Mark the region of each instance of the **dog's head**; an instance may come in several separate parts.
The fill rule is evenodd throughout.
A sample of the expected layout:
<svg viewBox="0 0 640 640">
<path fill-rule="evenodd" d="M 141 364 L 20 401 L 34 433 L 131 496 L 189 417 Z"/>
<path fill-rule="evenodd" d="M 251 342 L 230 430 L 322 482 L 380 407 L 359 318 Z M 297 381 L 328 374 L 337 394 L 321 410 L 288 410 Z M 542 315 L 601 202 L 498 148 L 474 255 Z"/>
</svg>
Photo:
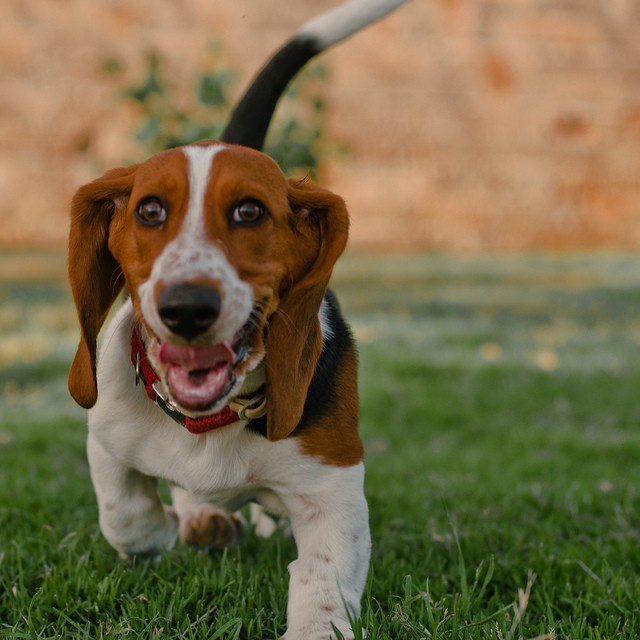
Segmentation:
<svg viewBox="0 0 640 640">
<path fill-rule="evenodd" d="M 81 406 L 91 408 L 97 400 L 96 363 L 96 338 L 109 310 L 125 283 L 132 298 L 135 319 L 141 326 L 146 339 L 147 355 L 172 403 L 190 416 L 216 411 L 238 394 L 248 374 L 263 363 L 266 367 L 267 436 L 274 441 L 290 434 L 299 421 L 314 368 L 323 346 L 318 314 L 333 266 L 346 245 L 349 215 L 341 198 L 308 182 L 287 180 L 274 162 L 260 151 L 214 142 L 205 142 L 159 153 L 142 164 L 114 170 L 78 190 L 72 201 L 68 272 L 81 326 L 81 339 L 69 376 L 70 393 Z"/>
</svg>

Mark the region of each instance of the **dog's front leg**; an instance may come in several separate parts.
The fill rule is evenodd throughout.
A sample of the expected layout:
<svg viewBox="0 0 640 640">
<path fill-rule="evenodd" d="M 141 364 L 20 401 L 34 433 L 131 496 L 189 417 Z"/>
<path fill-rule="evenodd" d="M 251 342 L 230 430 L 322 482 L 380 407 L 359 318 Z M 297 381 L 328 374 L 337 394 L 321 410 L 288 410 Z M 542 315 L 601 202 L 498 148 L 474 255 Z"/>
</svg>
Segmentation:
<svg viewBox="0 0 640 640">
<path fill-rule="evenodd" d="M 172 547 L 177 537 L 178 521 L 172 509 L 163 504 L 157 492 L 157 480 L 130 468 L 125 467 L 114 457 L 90 434 L 87 447 L 92 479 L 98 502 L 101 531 L 110 544 L 125 558 L 137 555 L 156 555 Z"/>
<path fill-rule="evenodd" d="M 370 554 L 370 538 L 367 506 L 363 489 L 364 465 L 352 467 L 327 469 L 327 478 L 314 478 L 314 483 L 307 487 L 299 486 L 299 491 L 287 500 L 292 530 L 298 549 L 298 559 L 291 564 L 288 609 L 288 628 L 283 640 L 326 640 L 337 637 L 331 632 L 334 626 L 347 638 L 354 638 L 349 619 L 359 617 L 360 603 L 367 576 Z"/>
</svg>

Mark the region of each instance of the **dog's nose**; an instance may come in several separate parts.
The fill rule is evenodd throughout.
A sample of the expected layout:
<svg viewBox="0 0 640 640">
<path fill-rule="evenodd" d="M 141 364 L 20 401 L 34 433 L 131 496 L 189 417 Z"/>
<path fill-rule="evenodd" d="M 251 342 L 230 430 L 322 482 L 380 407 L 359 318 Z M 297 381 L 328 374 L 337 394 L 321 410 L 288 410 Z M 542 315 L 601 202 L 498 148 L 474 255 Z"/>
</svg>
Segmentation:
<svg viewBox="0 0 640 640">
<path fill-rule="evenodd" d="M 174 333 L 186 339 L 190 340 L 207 331 L 219 316 L 221 303 L 220 295 L 216 290 L 196 285 L 182 284 L 168 287 L 161 292 L 158 298 L 158 312 L 163 323 Z"/>
</svg>

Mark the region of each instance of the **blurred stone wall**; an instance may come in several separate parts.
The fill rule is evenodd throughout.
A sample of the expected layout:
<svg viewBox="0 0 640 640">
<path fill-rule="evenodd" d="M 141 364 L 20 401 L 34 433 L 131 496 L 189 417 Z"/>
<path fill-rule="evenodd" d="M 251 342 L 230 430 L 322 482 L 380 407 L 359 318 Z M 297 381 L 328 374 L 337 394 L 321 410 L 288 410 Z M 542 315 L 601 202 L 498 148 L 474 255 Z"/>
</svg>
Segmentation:
<svg viewBox="0 0 640 640">
<path fill-rule="evenodd" d="M 616 248 L 633 249 L 640 246 L 640 3 L 630 0 L 413 0 L 391 17 L 326 54 L 327 132 L 335 146 L 349 149 L 327 159 L 322 168 L 322 181 L 347 199 L 353 219 L 352 245 L 402 249 L 418 247 L 467 251 Z M 113 166 L 140 159 L 141 150 L 131 139 L 139 114 L 119 97 L 120 87 L 144 77 L 147 51 L 161 51 L 174 86 L 185 100 L 194 77 L 212 63 L 210 43 L 214 34 L 222 44 L 215 62 L 233 67 L 239 78 L 236 93 L 276 47 L 305 20 L 338 3 L 331 0 L 155 0 L 1 0 L 0 17 L 0 244 L 64 244 L 67 230 L 67 204 L 75 188 Z M 117 75 L 105 73 L 105 66 L 117 60 L 121 68 Z"/>
</svg>

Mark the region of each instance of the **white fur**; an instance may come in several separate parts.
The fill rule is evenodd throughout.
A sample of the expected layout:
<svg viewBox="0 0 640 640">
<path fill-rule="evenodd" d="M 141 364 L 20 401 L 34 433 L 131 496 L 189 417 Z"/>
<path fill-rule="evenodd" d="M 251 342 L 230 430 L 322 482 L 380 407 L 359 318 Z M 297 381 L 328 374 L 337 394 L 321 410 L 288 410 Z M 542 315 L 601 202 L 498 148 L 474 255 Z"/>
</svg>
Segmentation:
<svg viewBox="0 0 640 640">
<path fill-rule="evenodd" d="M 226 148 L 222 145 L 214 144 L 206 146 L 191 146 L 183 147 L 182 151 L 189 160 L 189 182 L 190 188 L 188 212 L 183 225 L 183 233 L 194 236 L 203 237 L 201 234 L 204 228 L 204 222 L 205 214 L 204 203 L 214 157 Z"/>
<path fill-rule="evenodd" d="M 329 341 L 333 338 L 333 332 L 329 321 L 329 317 L 328 304 L 326 300 L 327 299 L 323 299 L 319 310 L 318 317 L 320 325 L 323 343 L 327 343 Z"/>
<path fill-rule="evenodd" d="M 368 568 L 370 549 L 367 506 L 363 491 L 364 467 L 361 463 L 351 467 L 334 467 L 301 453 L 294 437 L 272 443 L 239 423 L 200 435 L 193 435 L 166 416 L 155 404 L 149 401 L 142 386 L 134 386 L 131 374 L 130 343 L 133 315 L 131 302 L 125 303 L 107 328 L 98 364 L 98 402 L 89 413 L 88 456 L 99 507 L 101 528 L 108 541 L 123 555 L 160 552 L 172 548 L 178 534 L 199 511 L 231 513 L 250 500 L 261 505 L 270 513 L 287 515 L 298 547 L 298 558 L 290 566 L 287 640 L 325 640 L 330 637 L 332 623 L 348 638 L 353 638 L 347 614 L 358 616 Z M 173 493 L 175 509 L 162 504 L 156 490 L 156 478 L 161 478 L 178 487 Z"/>
<path fill-rule="evenodd" d="M 353 0 L 348 3 L 325 13 L 305 23 L 295 35 L 314 39 L 323 50 L 345 39 L 374 21 L 379 19 L 390 13 L 407 0 Z"/>
</svg>

